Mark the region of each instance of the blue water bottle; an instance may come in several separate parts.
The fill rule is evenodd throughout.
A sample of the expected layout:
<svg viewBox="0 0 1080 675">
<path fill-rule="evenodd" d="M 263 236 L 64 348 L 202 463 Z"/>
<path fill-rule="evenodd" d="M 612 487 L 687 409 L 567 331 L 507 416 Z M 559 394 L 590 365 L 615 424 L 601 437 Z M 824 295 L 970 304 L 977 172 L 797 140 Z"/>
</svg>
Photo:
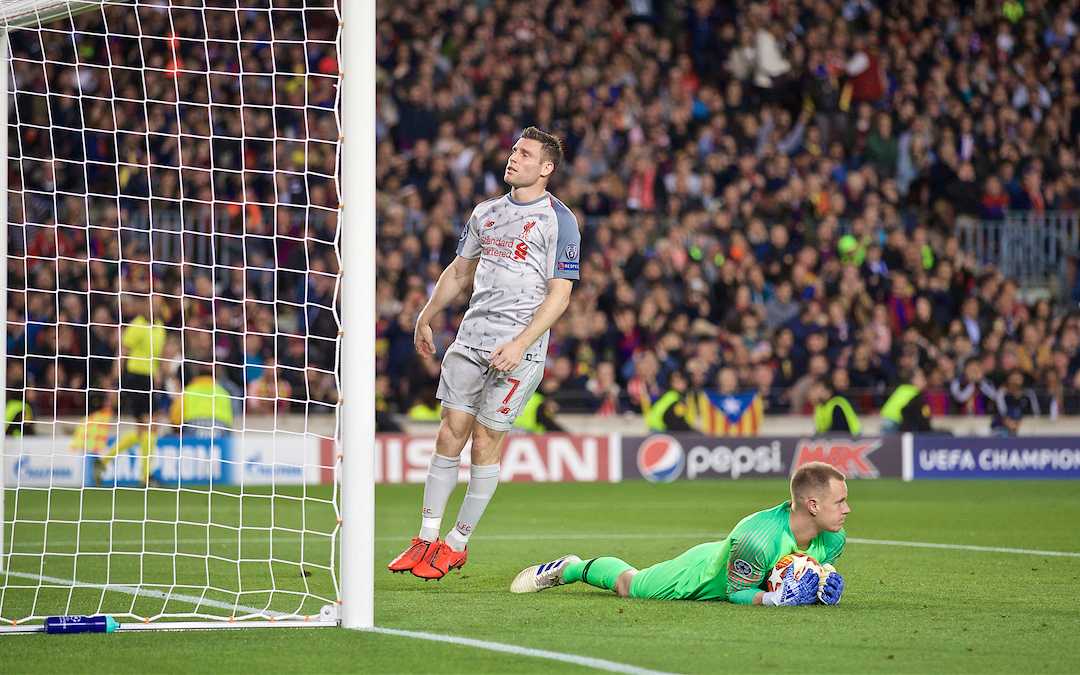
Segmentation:
<svg viewBox="0 0 1080 675">
<path fill-rule="evenodd" d="M 65 634 L 91 632 L 113 632 L 120 624 L 110 616 L 100 615 L 91 616 L 77 615 L 48 617 L 45 622 L 45 632 L 49 634 Z"/>
</svg>

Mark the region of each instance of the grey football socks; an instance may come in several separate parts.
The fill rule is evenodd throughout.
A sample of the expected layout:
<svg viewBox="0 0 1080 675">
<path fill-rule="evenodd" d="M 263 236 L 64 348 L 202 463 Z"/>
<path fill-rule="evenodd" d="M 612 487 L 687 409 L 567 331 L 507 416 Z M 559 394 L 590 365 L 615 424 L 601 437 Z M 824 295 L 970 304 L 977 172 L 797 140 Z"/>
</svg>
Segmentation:
<svg viewBox="0 0 1080 675">
<path fill-rule="evenodd" d="M 470 479 L 465 497 L 461 506 L 456 523 L 453 529 L 447 536 L 445 541 L 452 550 L 460 552 L 465 550 L 468 540 L 495 492 L 498 484 L 501 464 L 497 463 L 489 466 L 471 466 Z"/>
<path fill-rule="evenodd" d="M 433 452 L 429 465 L 423 499 L 422 525 L 419 533 L 419 537 L 428 541 L 434 541 L 438 539 L 442 520 L 447 502 L 457 484 L 459 471 L 460 457 L 445 457 Z"/>
</svg>

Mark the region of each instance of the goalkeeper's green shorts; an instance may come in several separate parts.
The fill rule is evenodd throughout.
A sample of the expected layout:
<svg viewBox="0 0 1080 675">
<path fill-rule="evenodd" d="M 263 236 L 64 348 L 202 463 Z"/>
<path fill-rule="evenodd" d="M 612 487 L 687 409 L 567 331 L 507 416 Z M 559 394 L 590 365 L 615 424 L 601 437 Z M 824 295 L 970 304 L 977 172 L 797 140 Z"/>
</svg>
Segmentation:
<svg viewBox="0 0 1080 675">
<path fill-rule="evenodd" d="M 699 544 L 674 559 L 656 564 L 642 570 L 632 578 L 629 597 L 655 599 L 704 600 L 727 599 L 726 562 L 718 568 L 722 571 L 718 577 L 712 575 L 710 571 L 717 556 L 722 554 L 723 541 Z"/>
</svg>

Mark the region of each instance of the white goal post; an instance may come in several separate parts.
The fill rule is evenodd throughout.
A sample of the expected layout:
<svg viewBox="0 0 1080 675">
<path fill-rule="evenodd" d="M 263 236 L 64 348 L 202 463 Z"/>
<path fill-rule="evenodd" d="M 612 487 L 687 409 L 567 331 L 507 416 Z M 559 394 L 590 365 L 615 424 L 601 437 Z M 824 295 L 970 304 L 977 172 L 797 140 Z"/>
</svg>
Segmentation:
<svg viewBox="0 0 1080 675">
<path fill-rule="evenodd" d="M 14 279 L 0 294 L 0 310 L 9 318 L 7 339 L 0 342 L 6 374 L 6 435 L 0 435 L 0 633 L 42 632 L 46 616 L 105 614 L 117 618 L 120 631 L 281 626 L 373 627 L 374 536 L 375 2 L 352 0 L 0 0 L 0 116 L 9 126 L 0 137 L 0 214 L 0 279 Z"/>
</svg>

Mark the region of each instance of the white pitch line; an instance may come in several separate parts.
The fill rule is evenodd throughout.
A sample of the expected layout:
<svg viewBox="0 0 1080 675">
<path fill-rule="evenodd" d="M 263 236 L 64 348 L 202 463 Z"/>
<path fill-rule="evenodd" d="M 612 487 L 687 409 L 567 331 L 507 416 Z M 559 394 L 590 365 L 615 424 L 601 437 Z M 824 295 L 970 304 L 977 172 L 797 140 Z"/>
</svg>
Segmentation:
<svg viewBox="0 0 1080 675">
<path fill-rule="evenodd" d="M 1021 549 L 1014 548 L 988 547 L 968 545 L 949 544 L 918 542 L 848 538 L 847 542 L 864 544 L 932 548 L 978 551 L 983 552 L 1012 553 L 1038 555 L 1070 557 L 1080 557 L 1080 552 L 1067 552 Z"/>
<path fill-rule="evenodd" d="M 618 673 L 625 673 L 633 675 L 666 675 L 661 671 L 656 671 L 602 659 L 529 648 L 495 642 L 421 632 L 376 627 L 361 629 L 361 631 L 421 639 L 467 646 L 493 651 L 552 660 Z"/>
<path fill-rule="evenodd" d="M 74 580 L 35 574 L 11 571 L 4 572 L 0 569 L 0 576 L 4 575 L 30 579 L 65 587 L 71 587 L 94 588 L 106 591 L 117 592 L 134 596 L 161 598 L 168 600 L 185 602 L 197 606 L 206 606 L 233 611 L 240 611 L 247 614 L 264 614 L 279 617 L 290 616 L 289 614 L 236 604 L 232 604 L 197 596 L 171 593 L 125 585 L 98 584 L 81 582 Z"/>
</svg>

